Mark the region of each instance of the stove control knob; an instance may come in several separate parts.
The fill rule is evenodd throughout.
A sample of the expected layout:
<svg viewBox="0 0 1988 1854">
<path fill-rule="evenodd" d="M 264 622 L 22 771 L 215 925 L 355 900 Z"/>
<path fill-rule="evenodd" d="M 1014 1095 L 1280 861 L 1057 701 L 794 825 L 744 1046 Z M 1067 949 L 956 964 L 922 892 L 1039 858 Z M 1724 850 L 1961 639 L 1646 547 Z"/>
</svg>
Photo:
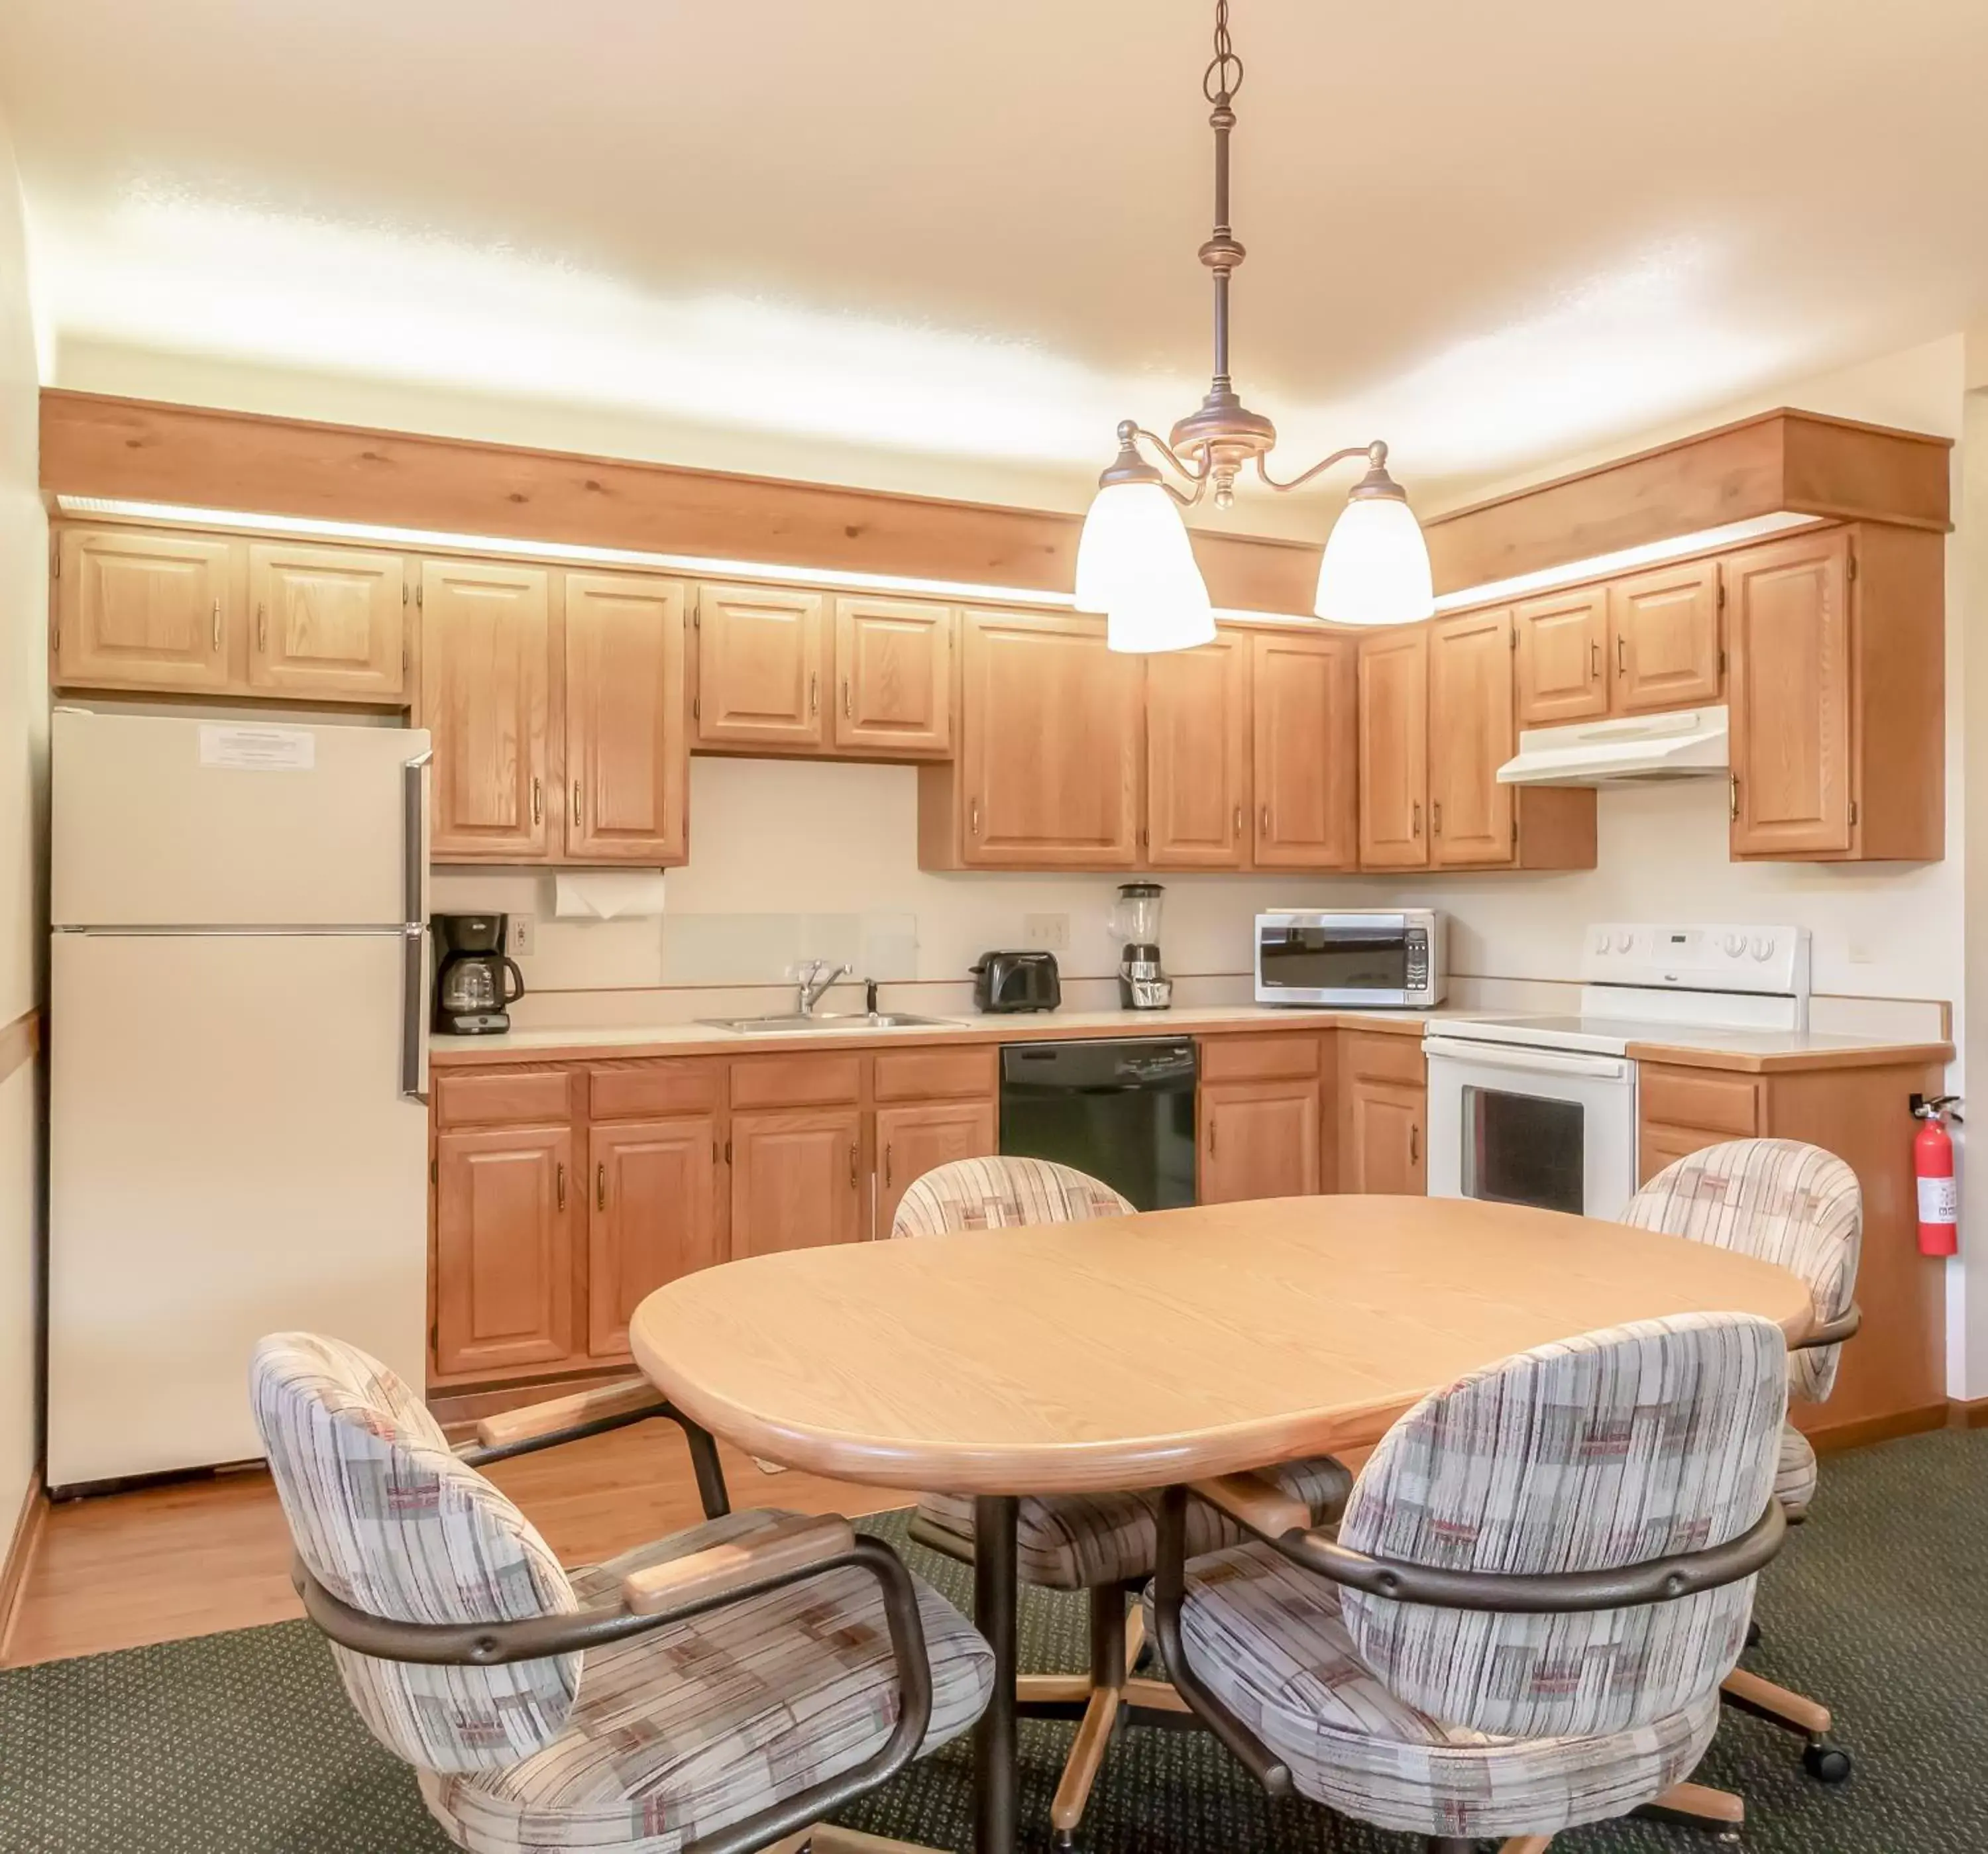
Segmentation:
<svg viewBox="0 0 1988 1854">
<path fill-rule="evenodd" d="M 1751 944 L 1751 951 L 1753 960 L 1763 963 L 1772 957 L 1775 951 L 1775 943 L 1772 937 L 1767 936 L 1760 936 L 1754 938 Z"/>
<path fill-rule="evenodd" d="M 1624 930 L 1618 932 L 1615 937 L 1615 945 L 1618 951 L 1626 953 L 1631 951 L 1635 943 L 1635 935 L 1631 930 Z"/>
<path fill-rule="evenodd" d="M 1746 938 L 1743 934 L 1728 934 L 1724 937 L 1723 943 L 1724 949 L 1728 956 L 1736 959 L 1743 955 L 1746 949 Z"/>
<path fill-rule="evenodd" d="M 1610 936 L 1606 930 L 1598 930 L 1594 935 L 1592 944 L 1594 951 L 1598 954 L 1608 953 L 1610 944 Z"/>
</svg>

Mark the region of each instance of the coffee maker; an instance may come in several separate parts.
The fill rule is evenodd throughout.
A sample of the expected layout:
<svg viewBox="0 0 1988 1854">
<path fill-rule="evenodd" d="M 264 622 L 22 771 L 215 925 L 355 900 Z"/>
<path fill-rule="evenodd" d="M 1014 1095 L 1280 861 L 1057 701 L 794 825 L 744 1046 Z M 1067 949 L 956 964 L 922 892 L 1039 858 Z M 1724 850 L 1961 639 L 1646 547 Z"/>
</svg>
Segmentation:
<svg viewBox="0 0 1988 1854">
<path fill-rule="evenodd" d="M 1171 1005 L 1172 982 L 1162 972 L 1158 938 L 1164 888 L 1158 883 L 1141 881 L 1121 885 L 1111 930 L 1123 941 L 1118 974 L 1121 1008 L 1136 1009 L 1165 1009 Z"/>
<path fill-rule="evenodd" d="M 433 1026 L 437 1033 L 460 1035 L 499 1033 L 511 1028 L 505 1006 L 525 994 L 520 968 L 502 951 L 508 920 L 504 914 L 437 914 L 431 921 L 436 961 Z M 509 988 L 506 975 L 516 988 Z"/>
</svg>

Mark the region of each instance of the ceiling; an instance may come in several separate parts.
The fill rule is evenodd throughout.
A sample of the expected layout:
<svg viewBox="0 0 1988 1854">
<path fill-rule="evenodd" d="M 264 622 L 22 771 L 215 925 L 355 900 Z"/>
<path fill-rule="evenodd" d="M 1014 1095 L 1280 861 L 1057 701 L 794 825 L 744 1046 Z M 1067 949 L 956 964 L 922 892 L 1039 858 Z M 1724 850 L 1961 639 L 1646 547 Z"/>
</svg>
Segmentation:
<svg viewBox="0 0 1988 1854">
<path fill-rule="evenodd" d="M 1108 461 L 1118 417 L 1168 424 L 1206 386 L 1209 141 L 1199 83 L 1212 11 L 1204 0 L 1013 0 L 975 7 L 915 0 L 742 0 L 703 9 L 663 0 L 10 0 L 0 12 L 0 101 L 22 169 L 45 354 L 88 342 L 642 414 L 792 438 L 1088 474 Z M 1961 328 L 1988 311 L 1988 7 L 1966 0 L 1670 0 L 1663 6 L 1469 0 L 1236 0 L 1234 31 L 1249 71 L 1237 102 L 1236 229 L 1251 253 L 1235 285 L 1237 385 L 1280 426 L 1286 471 L 1327 447 L 1386 435 L 1410 488 L 1431 492 L 1518 471 L 1848 361 Z"/>
</svg>

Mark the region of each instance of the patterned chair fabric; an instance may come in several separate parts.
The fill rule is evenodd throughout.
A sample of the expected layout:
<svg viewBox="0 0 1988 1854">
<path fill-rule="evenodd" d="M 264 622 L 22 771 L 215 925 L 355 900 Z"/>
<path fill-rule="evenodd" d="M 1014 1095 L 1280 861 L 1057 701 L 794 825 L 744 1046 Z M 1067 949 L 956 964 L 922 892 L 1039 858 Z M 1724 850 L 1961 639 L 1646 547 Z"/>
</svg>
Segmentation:
<svg viewBox="0 0 1988 1854">
<path fill-rule="evenodd" d="M 1075 1169 L 1033 1158 L 1002 1156 L 952 1162 L 925 1174 L 908 1188 L 893 1220 L 893 1239 L 1134 1214 L 1134 1207 L 1108 1185 Z M 1151 1575 L 1156 1562 L 1158 1498 L 1155 1491 L 1026 1498 L 1020 1502 L 1017 1530 L 1019 1575 L 1026 1582 L 1060 1591 L 1132 1582 Z M 1335 1519 L 1353 1484 L 1351 1474 L 1335 1458 L 1326 1457 L 1286 1464 L 1273 1471 L 1284 1490 L 1310 1503 L 1316 1523 Z M 970 1497 L 931 1494 L 919 1502 L 921 1529 L 963 1557 L 972 1555 L 974 1504 Z M 1189 1552 L 1199 1553 L 1239 1542 L 1245 1535 L 1233 1522 L 1197 1503 L 1190 1516 Z"/>
<path fill-rule="evenodd" d="M 1808 1284 L 1817 1319 L 1831 1320 L 1847 1313 L 1853 1301 L 1861 1248 L 1862 1197 L 1855 1174 L 1844 1160 L 1814 1146 L 1785 1140 L 1760 1139 L 1728 1141 L 1688 1155 L 1666 1167 L 1636 1192 L 1621 1220 L 1634 1226 L 1702 1241 L 1785 1266 Z M 1826 1400 L 1834 1387 L 1841 1348 L 1833 1346 L 1789 1354 L 1790 1395 L 1797 1400 Z"/>
<path fill-rule="evenodd" d="M 539 1849 L 616 1849 L 625 1854 L 674 1854 L 687 1841 L 716 1832 L 855 1765 L 878 1751 L 895 1721 L 897 1684 L 881 1596 L 873 1577 L 844 1569 L 587 1653 L 579 1694 L 564 1731 L 537 1752 L 502 1770 L 420 1777 L 424 1800 L 451 1839 L 472 1854 L 539 1854 Z M 933 1673 L 933 1710 L 923 1749 L 933 1750 L 967 1729 L 982 1711 L 992 1689 L 993 1658 L 985 1642 L 942 1596 L 921 1584 L 920 1606 Z M 583 1602 L 607 1600 L 627 1572 L 764 1529 L 783 1516 L 767 1511 L 735 1513 L 573 1575 L 574 1592 Z"/>
<path fill-rule="evenodd" d="M 1340 1589 L 1258 1545 L 1191 1564 L 1182 1634 L 1195 1671 L 1283 1757 L 1304 1794 L 1381 1825 L 1432 1835 L 1542 1834 L 1628 1812 L 1688 1773 L 1716 1728 L 1718 1683 L 1736 1663 L 1750 1616 L 1753 1579 L 1664 1604 L 1564 1615 L 1507 1615 L 1408 1605 Z M 1384 1437 L 1357 1481 L 1340 1528 L 1342 1543 L 1376 1556 L 1444 1568 L 1505 1574 L 1606 1569 L 1726 1542 L 1758 1521 L 1773 1484 L 1787 1388 L 1783 1336 L 1772 1322 L 1743 1315 L 1695 1315 L 1620 1327 L 1521 1354 L 1424 1400 Z"/>
<path fill-rule="evenodd" d="M 388 1369 L 353 1346 L 306 1332 L 270 1335 L 257 1346 L 250 1369 L 255 1417 L 295 1545 L 312 1575 L 340 1599 L 374 1616 L 426 1623 L 510 1620 L 573 1611 L 579 1605 L 565 1572 L 534 1528 L 496 1488 L 455 1457 L 443 1432 L 418 1397 Z M 505 1766 L 553 1741 L 565 1727 L 580 1677 L 578 1654 L 489 1668 L 430 1667 L 374 1660 L 333 1644 L 331 1650 L 351 1703 L 377 1739 L 404 1759 L 427 1771 L 468 1771 Z"/>
<path fill-rule="evenodd" d="M 1780 1436 L 1774 1494 L 1792 1521 L 1804 1518 L 1814 1496 L 1819 1481 L 1818 1464 L 1814 1448 L 1801 1432 L 1790 1423 L 1784 1424 Z"/>
<path fill-rule="evenodd" d="M 955 1161 L 925 1173 L 908 1187 L 894 1215 L 891 1234 L 894 1238 L 936 1235 L 985 1229 L 1073 1221 L 1134 1214 L 1134 1204 L 1104 1183 L 1073 1168 L 1034 1158 L 1006 1156 Z"/>
</svg>

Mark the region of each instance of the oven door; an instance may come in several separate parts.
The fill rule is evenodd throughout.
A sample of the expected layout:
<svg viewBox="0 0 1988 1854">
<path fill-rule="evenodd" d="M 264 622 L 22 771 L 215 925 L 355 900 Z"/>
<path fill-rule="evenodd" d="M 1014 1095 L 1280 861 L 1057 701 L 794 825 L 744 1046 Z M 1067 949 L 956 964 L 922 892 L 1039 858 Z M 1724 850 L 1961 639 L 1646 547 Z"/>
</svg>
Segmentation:
<svg viewBox="0 0 1988 1854">
<path fill-rule="evenodd" d="M 1621 1217 L 1635 1188 L 1636 1065 L 1625 1058 L 1484 1043 L 1433 1035 L 1427 1038 L 1429 1142 L 1428 1194 L 1520 1204 L 1611 1219 Z"/>
</svg>

